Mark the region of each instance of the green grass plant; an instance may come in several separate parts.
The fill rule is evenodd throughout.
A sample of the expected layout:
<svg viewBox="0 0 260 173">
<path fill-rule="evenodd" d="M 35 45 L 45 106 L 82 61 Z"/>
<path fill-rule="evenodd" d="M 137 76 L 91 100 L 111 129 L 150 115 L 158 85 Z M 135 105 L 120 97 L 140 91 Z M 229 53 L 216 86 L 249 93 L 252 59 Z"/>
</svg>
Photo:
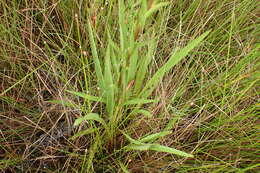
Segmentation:
<svg viewBox="0 0 260 173">
<path fill-rule="evenodd" d="M 259 2 L 250 0 L 192 0 L 134 0 L 88 1 L 84 0 L 66 1 L 57 0 L 49 1 L 13 1 L 1 0 L 0 6 L 0 172 L 125 172 L 253 172 L 258 172 L 259 168 L 259 117 L 259 67 L 260 47 L 258 35 L 260 35 Z"/>
</svg>

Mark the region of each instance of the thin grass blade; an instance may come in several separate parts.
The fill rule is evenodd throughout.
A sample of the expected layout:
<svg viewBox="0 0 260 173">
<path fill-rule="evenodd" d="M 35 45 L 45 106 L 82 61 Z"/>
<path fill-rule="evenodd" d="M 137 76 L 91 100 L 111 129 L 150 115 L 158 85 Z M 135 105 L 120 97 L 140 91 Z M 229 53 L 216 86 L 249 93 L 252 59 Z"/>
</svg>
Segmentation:
<svg viewBox="0 0 260 173">
<path fill-rule="evenodd" d="M 102 73 L 102 69 L 100 63 L 97 51 L 96 44 L 94 37 L 94 35 L 90 21 L 88 21 L 88 30 L 90 42 L 91 50 L 94 62 L 95 67 L 95 71 L 98 79 L 98 83 L 101 89 L 103 90 L 104 86 L 104 78 Z"/>
<path fill-rule="evenodd" d="M 136 99 L 129 100 L 124 103 L 124 105 L 140 105 L 145 104 L 158 102 L 158 100 L 148 99 L 140 99 L 136 98 Z"/>
</svg>

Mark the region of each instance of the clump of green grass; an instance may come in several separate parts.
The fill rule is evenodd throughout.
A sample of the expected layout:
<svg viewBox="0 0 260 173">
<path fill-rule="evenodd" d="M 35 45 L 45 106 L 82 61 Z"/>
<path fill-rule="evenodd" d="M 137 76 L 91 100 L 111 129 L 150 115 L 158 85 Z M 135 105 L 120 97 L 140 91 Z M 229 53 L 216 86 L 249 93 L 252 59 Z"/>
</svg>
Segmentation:
<svg viewBox="0 0 260 173">
<path fill-rule="evenodd" d="M 256 172 L 259 167 L 257 155 L 258 148 L 257 129 L 257 110 L 259 106 L 259 91 L 257 87 L 259 80 L 259 46 L 257 39 L 259 24 L 257 17 L 257 8 L 259 4 L 249 0 L 236 1 L 230 0 L 222 1 L 202 0 L 172 2 L 152 0 L 144 1 L 132 1 L 115 0 L 106 2 L 60 1 L 52 4 L 46 2 L 12 1 L 0 1 L 0 81 L 0 118 L 0 168 L 5 171 L 22 172 L 30 171 L 37 172 L 180 172 Z"/>
<path fill-rule="evenodd" d="M 111 37 L 117 37 L 117 35 L 111 36 L 109 29 L 111 26 L 107 23 L 105 31 L 107 35 L 103 44 L 106 48 L 105 53 L 100 52 L 101 55 L 104 54 L 105 58 L 100 58 L 97 49 L 97 43 L 91 22 L 88 22 L 88 31 L 90 39 L 91 50 L 95 67 L 95 71 L 97 78 L 98 88 L 100 89 L 99 96 L 93 96 L 78 92 L 68 91 L 73 94 L 81 97 L 89 101 L 97 101 L 105 104 L 106 111 L 103 116 L 93 113 L 89 113 L 75 121 L 74 125 L 78 125 L 85 120 L 95 120 L 102 124 L 106 130 L 107 136 L 114 136 L 115 130 L 119 127 L 120 123 L 133 114 L 143 113 L 144 115 L 151 115 L 148 111 L 141 109 L 144 104 L 152 103 L 157 101 L 148 98 L 165 74 L 167 72 L 182 59 L 209 34 L 208 32 L 190 42 L 187 46 L 179 50 L 174 50 L 168 61 L 160 68 L 157 71 L 153 76 L 149 77 L 147 73 L 149 65 L 155 52 L 154 48 L 157 47 L 158 41 L 158 37 L 154 36 L 155 31 L 145 26 L 149 26 L 149 22 L 147 22 L 153 14 L 155 12 L 161 7 L 168 5 L 168 3 L 152 3 L 150 9 L 146 1 L 138 2 L 141 4 L 128 4 L 129 11 L 127 10 L 123 1 L 119 1 L 118 13 L 119 33 L 119 45 L 117 45 L 117 40 L 113 41 Z M 152 34 L 140 34 L 137 32 L 143 32 L 143 30 L 149 30 Z M 147 83 L 143 82 L 145 78 L 150 78 Z M 127 108 L 129 112 L 128 115 L 124 113 Z M 135 9 L 134 6 L 140 6 L 139 9 Z M 148 36 L 150 40 L 145 40 Z M 148 52 L 144 54 L 142 51 Z M 144 85 L 143 89 L 140 85 Z M 108 119 L 107 123 L 104 119 Z"/>
<path fill-rule="evenodd" d="M 168 3 L 159 3 L 153 2 L 149 7 L 146 1 L 130 4 L 126 7 L 124 1 L 119 1 L 118 8 L 118 19 L 119 33 L 111 33 L 110 28 L 114 27 L 106 22 L 106 27 L 103 44 L 105 53 L 98 50 L 97 46 L 96 33 L 91 22 L 90 17 L 87 23 L 91 49 L 97 81 L 97 86 L 99 89 L 99 96 L 95 96 L 80 92 L 72 91 L 68 92 L 85 99 L 85 102 L 93 101 L 105 104 L 106 111 L 100 115 L 94 112 L 86 112 L 85 116 L 78 118 L 73 125 L 78 126 L 86 120 L 93 120 L 99 122 L 105 130 L 98 138 L 103 138 L 100 144 L 93 144 L 96 148 L 96 145 L 102 146 L 116 136 L 124 121 L 128 121 L 136 115 L 141 114 L 152 118 L 152 114 L 148 111 L 142 108 L 144 104 L 156 102 L 154 99 L 149 99 L 153 91 L 160 81 L 168 71 L 182 59 L 210 33 L 208 31 L 190 42 L 183 48 L 179 50 L 173 50 L 168 61 L 161 67 L 150 78 L 148 68 L 155 52 L 159 39 L 159 35 L 155 31 L 156 27 L 151 28 L 149 20 L 153 15 L 157 11 L 162 7 L 168 5 Z M 171 133 L 170 131 L 164 131 L 142 138 L 138 141 L 123 133 L 131 144 L 122 149 L 143 150 L 152 150 L 171 153 L 187 157 L 194 157 L 191 155 L 178 150 L 157 144 L 144 143 L 155 140 Z M 87 170 L 90 169 L 94 154 L 89 158 Z M 149 78 L 149 82 L 145 83 L 144 78 Z M 100 152 L 103 148 L 99 148 L 94 152 Z M 118 41 L 111 38 L 118 38 Z M 99 126 L 95 128 L 101 128 Z M 126 115 L 126 110 L 128 111 Z"/>
</svg>

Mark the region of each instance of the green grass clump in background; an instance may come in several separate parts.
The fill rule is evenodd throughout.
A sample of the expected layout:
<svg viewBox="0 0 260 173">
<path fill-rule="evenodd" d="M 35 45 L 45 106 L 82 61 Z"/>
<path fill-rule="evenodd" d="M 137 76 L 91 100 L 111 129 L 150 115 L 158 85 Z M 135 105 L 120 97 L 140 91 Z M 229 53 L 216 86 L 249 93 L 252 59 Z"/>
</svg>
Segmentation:
<svg viewBox="0 0 260 173">
<path fill-rule="evenodd" d="M 246 0 L 206 1 L 159 1 L 155 0 L 129 1 L 78 1 L 31 2 L 27 1 L 0 1 L 0 81 L 0 133 L 0 170 L 17 172 L 171 172 L 255 172 L 259 169 L 257 113 L 259 106 L 259 38 L 258 2 Z"/>
</svg>

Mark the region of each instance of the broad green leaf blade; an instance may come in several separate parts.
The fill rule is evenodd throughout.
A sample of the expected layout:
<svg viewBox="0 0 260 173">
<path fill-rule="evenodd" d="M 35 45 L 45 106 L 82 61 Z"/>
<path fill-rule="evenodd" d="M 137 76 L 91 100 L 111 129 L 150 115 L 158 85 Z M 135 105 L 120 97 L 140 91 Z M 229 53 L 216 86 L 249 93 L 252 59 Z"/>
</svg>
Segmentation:
<svg viewBox="0 0 260 173">
<path fill-rule="evenodd" d="M 142 144 L 142 143 L 134 139 L 133 139 L 128 135 L 122 131 L 121 132 L 129 141 L 130 142 L 134 144 L 139 144 L 137 145 L 141 144 Z"/>
<path fill-rule="evenodd" d="M 164 146 L 157 144 L 152 144 L 149 149 L 152 150 L 159 152 L 164 152 L 173 154 L 185 157 L 195 157 L 191 154 L 189 154 L 185 152 L 172 148 L 165 146 Z"/>
<path fill-rule="evenodd" d="M 151 144 L 131 144 L 126 147 L 128 149 L 135 150 L 146 151 L 150 150 Z"/>
<path fill-rule="evenodd" d="M 142 58 L 140 60 L 138 64 L 138 69 L 136 78 L 135 83 L 135 87 L 134 89 L 135 93 L 139 93 L 142 87 L 146 74 L 148 71 L 148 67 L 152 59 L 153 55 L 155 51 L 156 44 L 155 39 L 152 39 L 150 43 L 149 41 L 148 47 L 148 51 L 147 55 L 146 55 Z"/>
<path fill-rule="evenodd" d="M 119 81 L 120 75 L 120 62 L 118 58 L 120 58 L 115 55 L 116 54 L 122 54 L 120 48 L 116 45 L 117 44 L 113 42 L 111 38 L 110 32 L 108 32 L 108 39 L 111 52 L 110 57 L 111 55 L 112 72 L 113 70 L 114 83 L 118 83 L 116 82 Z M 117 89 L 116 87 L 115 89 Z"/>
<path fill-rule="evenodd" d="M 89 120 L 93 120 L 98 122 L 105 126 L 106 124 L 105 122 L 98 114 L 94 113 L 88 113 L 88 114 L 75 120 L 74 125 L 74 126 L 78 126 L 79 125 L 84 121 Z"/>
<path fill-rule="evenodd" d="M 119 3 L 119 18 L 120 34 L 120 46 L 122 51 L 124 51 L 126 46 L 127 36 L 128 31 L 127 30 L 126 20 L 124 19 L 126 19 L 125 16 L 125 7 L 124 0 L 120 0 L 118 1 Z"/>
<path fill-rule="evenodd" d="M 147 142 L 151 142 L 155 140 L 163 137 L 172 133 L 171 131 L 164 131 L 162 132 L 157 133 L 153 134 L 152 134 L 143 138 L 137 141 L 144 143 Z"/>
<path fill-rule="evenodd" d="M 138 55 L 138 49 L 134 48 L 132 49 L 134 49 L 129 58 L 130 58 L 130 63 L 128 73 L 128 77 L 127 82 L 129 82 L 133 80 L 136 75 L 137 66 L 138 58 L 139 58 Z"/>
<path fill-rule="evenodd" d="M 152 103 L 158 102 L 158 100 L 146 99 L 141 99 L 137 98 L 135 99 L 129 100 L 124 103 L 124 105 L 139 105 L 143 104 Z"/>
<path fill-rule="evenodd" d="M 139 144 L 131 144 L 126 147 L 128 149 L 135 150 L 146 151 L 150 150 L 159 152 L 163 152 L 177 155 L 184 157 L 195 157 L 191 154 L 189 154 L 185 152 L 172 148 L 165 146 L 164 146 L 157 144 L 148 144 L 143 143 Z"/>
<path fill-rule="evenodd" d="M 136 114 L 140 114 L 144 115 L 149 118 L 152 118 L 154 116 L 148 111 L 143 109 L 139 109 L 135 111 Z"/>
<path fill-rule="evenodd" d="M 153 8 L 150 9 L 146 12 L 144 18 L 145 16 L 145 19 L 149 18 L 151 15 L 161 8 L 170 4 L 169 2 L 161 2 L 163 3 L 159 3 L 151 7 Z"/>
<path fill-rule="evenodd" d="M 127 51 L 128 30 L 126 22 L 127 22 L 125 12 L 126 9 L 125 8 L 124 0 L 118 0 L 119 9 L 118 11 L 119 21 L 120 39 L 120 49 L 122 53 L 120 56 L 120 64 L 122 64 L 121 73 L 120 71 L 121 89 L 123 90 L 122 97 L 124 100 L 126 96 L 127 78 Z"/>
<path fill-rule="evenodd" d="M 140 24 L 141 25 L 137 27 L 140 27 L 141 31 L 144 27 L 145 25 L 145 18 L 146 20 L 145 16 L 145 12 L 146 13 L 148 9 L 147 10 L 148 6 L 147 1 L 145 0 L 141 0 L 141 7 L 139 17 L 139 21 L 138 21 Z"/>
<path fill-rule="evenodd" d="M 110 47 L 108 44 L 105 60 L 105 69 L 104 73 L 105 79 L 104 93 L 105 97 L 106 106 L 110 119 L 113 115 L 113 112 L 115 103 L 114 96 L 114 89 L 113 78 L 111 70 L 111 66 L 110 51 Z"/>
<path fill-rule="evenodd" d="M 164 152 L 174 154 L 185 157 L 193 157 L 193 155 L 186 153 L 176 149 L 165 146 L 164 146 L 157 144 L 149 144 L 143 143 L 139 140 L 132 139 L 130 136 L 121 131 L 121 133 L 133 144 L 128 145 L 126 148 L 133 150 L 140 150 L 142 151 L 147 150 L 151 150 L 160 152 Z M 142 139 L 143 141 L 147 141 L 153 139 L 154 139 L 160 136 L 164 136 L 169 134 L 169 131 L 167 131 L 160 134 L 151 135 Z"/>
<path fill-rule="evenodd" d="M 97 51 L 96 44 L 94 37 L 93 31 L 92 28 L 90 21 L 88 21 L 88 30 L 90 43 L 92 55 L 93 57 L 95 67 L 95 71 L 98 79 L 98 83 L 100 87 L 102 90 L 103 92 L 104 82 L 104 78 L 102 73 L 102 69 L 100 63 Z"/>
<path fill-rule="evenodd" d="M 80 131 L 72 136 L 72 137 L 69 138 L 70 140 L 74 140 L 79 137 L 82 136 L 87 135 L 93 133 L 98 129 L 96 128 L 92 128 L 88 129 Z"/>
<path fill-rule="evenodd" d="M 73 91 L 67 90 L 65 91 L 68 92 L 72 94 L 83 98 L 91 101 L 101 102 L 105 102 L 104 101 L 103 99 L 99 97 L 93 96 L 80 92 Z"/>
<path fill-rule="evenodd" d="M 197 38 L 193 40 L 185 47 L 178 51 L 170 57 L 168 61 L 160 68 L 148 82 L 142 91 L 141 94 L 142 97 L 147 98 L 152 92 L 154 88 L 159 82 L 160 80 L 165 74 L 167 72 L 175 65 L 186 56 L 187 56 L 189 52 L 199 44 L 209 33 L 209 31 L 206 32 Z"/>
</svg>

